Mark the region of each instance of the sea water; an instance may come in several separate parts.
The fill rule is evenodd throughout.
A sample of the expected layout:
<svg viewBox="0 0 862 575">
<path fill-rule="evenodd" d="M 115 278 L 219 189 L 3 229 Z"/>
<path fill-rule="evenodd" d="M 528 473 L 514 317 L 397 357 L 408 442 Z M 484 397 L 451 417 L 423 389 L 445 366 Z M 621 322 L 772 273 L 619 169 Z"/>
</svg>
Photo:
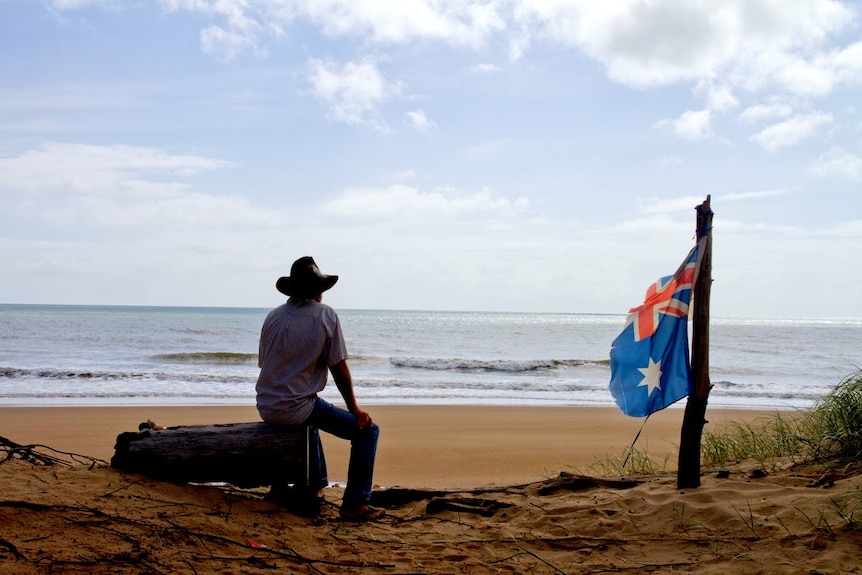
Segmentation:
<svg viewBox="0 0 862 575">
<path fill-rule="evenodd" d="M 86 306 L 0 305 L 0 405 L 254 405 L 259 330 L 268 310 L 253 308 L 132 307 Z M 612 342 L 625 325 L 625 315 L 347 310 L 338 310 L 350 355 L 349 363 L 360 404 L 431 404 L 612 406 L 608 353 Z M 796 318 L 716 317 L 710 321 L 710 406 L 791 410 L 809 408 L 862 364 L 862 318 Z M 340 399 L 333 384 L 322 395 L 334 402 Z"/>
</svg>

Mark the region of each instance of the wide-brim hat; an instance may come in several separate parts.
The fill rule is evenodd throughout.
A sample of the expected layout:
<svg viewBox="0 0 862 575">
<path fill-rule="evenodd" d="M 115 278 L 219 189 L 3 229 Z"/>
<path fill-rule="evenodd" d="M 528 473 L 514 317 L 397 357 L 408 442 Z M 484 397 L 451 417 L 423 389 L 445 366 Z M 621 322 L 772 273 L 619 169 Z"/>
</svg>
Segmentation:
<svg viewBox="0 0 862 575">
<path fill-rule="evenodd" d="M 322 274 L 314 260 L 311 256 L 305 256 L 296 260 L 291 267 L 290 276 L 284 276 L 279 278 L 275 284 L 278 291 L 288 296 L 311 297 L 330 289 L 338 280 L 338 276 Z"/>
</svg>

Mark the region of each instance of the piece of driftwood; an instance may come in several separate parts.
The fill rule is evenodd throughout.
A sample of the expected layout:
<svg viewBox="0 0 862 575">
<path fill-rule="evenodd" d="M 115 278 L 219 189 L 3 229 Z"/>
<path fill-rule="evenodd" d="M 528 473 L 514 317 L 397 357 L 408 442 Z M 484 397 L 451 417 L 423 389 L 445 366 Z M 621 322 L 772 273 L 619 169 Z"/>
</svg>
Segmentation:
<svg viewBox="0 0 862 575">
<path fill-rule="evenodd" d="M 631 479 L 617 479 L 599 478 L 581 475 L 577 475 L 565 472 L 561 472 L 557 478 L 544 482 L 537 492 L 540 495 L 548 495 L 556 491 L 563 489 L 573 491 L 578 491 L 596 488 L 627 489 L 640 485 L 642 481 Z"/>
<path fill-rule="evenodd" d="M 494 500 L 473 498 L 457 497 L 434 497 L 426 504 L 426 512 L 430 514 L 438 513 L 444 511 L 451 511 L 459 513 L 472 513 L 487 517 L 493 516 L 500 509 L 511 508 L 513 504 Z"/>
<path fill-rule="evenodd" d="M 53 465 L 68 466 L 86 464 L 92 467 L 98 464 L 104 464 L 104 461 L 88 456 L 67 452 L 58 451 L 48 446 L 37 444 L 22 445 L 0 436 L 0 464 L 11 459 L 19 459 L 34 465 L 55 466 Z"/>
<path fill-rule="evenodd" d="M 156 479 L 175 482 L 211 483 L 222 482 L 245 488 L 271 485 L 277 481 L 305 485 L 308 475 L 307 466 L 309 441 L 319 441 L 316 428 L 278 426 L 258 422 L 211 425 L 202 425 L 156 428 L 150 424 L 141 424 L 139 432 L 125 432 L 117 437 L 114 456 L 111 460 L 112 467 L 128 472 L 140 473 Z"/>
</svg>

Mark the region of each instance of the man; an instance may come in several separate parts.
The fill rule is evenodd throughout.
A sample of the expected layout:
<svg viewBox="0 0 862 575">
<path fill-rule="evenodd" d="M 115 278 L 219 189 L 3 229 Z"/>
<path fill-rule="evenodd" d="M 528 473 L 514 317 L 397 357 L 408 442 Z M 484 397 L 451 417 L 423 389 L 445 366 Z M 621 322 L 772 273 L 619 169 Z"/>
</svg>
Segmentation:
<svg viewBox="0 0 862 575">
<path fill-rule="evenodd" d="M 276 289 L 289 297 L 288 301 L 270 312 L 264 322 L 260 338 L 259 361 L 260 372 L 256 387 L 258 411 L 263 420 L 276 425 L 311 426 L 351 441 L 348 476 L 340 513 L 343 519 L 358 521 L 377 520 L 385 512 L 369 505 L 379 429 L 369 414 L 358 406 L 347 361 L 347 352 L 338 316 L 332 308 L 322 303 L 322 294 L 336 283 L 338 276 L 322 274 L 312 257 L 306 256 L 294 261 L 289 276 L 277 279 Z M 310 451 L 311 491 L 317 491 L 317 508 L 322 500 L 322 488 L 327 485 L 326 468 L 322 447 L 319 441 L 313 441 Z M 332 405 L 317 395 L 327 384 L 327 370 L 331 373 L 348 410 Z M 277 494 L 279 486 L 274 485 L 272 493 Z"/>
</svg>

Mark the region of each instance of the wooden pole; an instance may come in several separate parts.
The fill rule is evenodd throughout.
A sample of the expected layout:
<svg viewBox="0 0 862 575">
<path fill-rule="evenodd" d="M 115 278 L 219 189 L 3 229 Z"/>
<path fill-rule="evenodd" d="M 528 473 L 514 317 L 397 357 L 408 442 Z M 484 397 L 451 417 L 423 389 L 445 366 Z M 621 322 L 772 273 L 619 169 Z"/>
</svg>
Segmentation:
<svg viewBox="0 0 862 575">
<path fill-rule="evenodd" d="M 693 329 L 691 362 L 692 390 L 688 397 L 682 425 L 678 466 L 678 488 L 694 488 L 700 486 L 700 455 L 703 426 L 706 422 L 705 414 L 711 385 L 709 375 L 709 334 L 712 244 L 712 223 L 713 213 L 710 206 L 711 199 L 709 195 L 697 209 L 697 241 L 706 238 L 699 271 L 694 289 L 692 315 Z"/>
</svg>

